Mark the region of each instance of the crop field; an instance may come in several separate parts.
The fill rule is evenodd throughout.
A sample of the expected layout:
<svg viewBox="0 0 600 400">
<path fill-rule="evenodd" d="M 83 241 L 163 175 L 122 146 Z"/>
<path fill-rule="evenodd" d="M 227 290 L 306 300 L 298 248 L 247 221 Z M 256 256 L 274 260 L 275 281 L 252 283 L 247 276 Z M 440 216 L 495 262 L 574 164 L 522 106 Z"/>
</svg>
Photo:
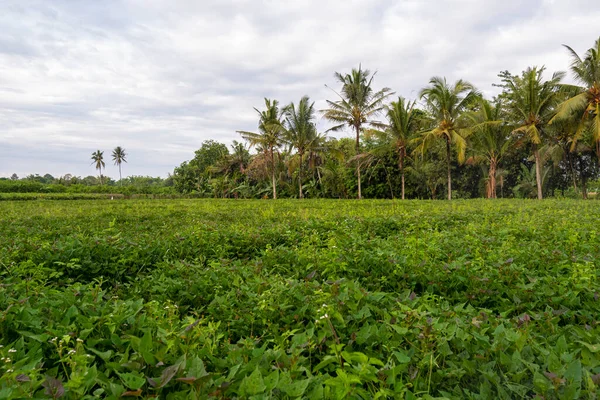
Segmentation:
<svg viewBox="0 0 600 400">
<path fill-rule="evenodd" d="M 367 399 L 372 398 L 563 399 L 596 398 L 600 390 L 600 287 L 598 277 L 600 254 L 600 205 L 595 201 L 556 200 L 454 201 L 342 201 L 336 200 L 278 201 L 168 200 L 0 201 L 0 399 L 35 398 L 72 399 L 129 397 L 171 399 L 237 398 Z"/>
</svg>

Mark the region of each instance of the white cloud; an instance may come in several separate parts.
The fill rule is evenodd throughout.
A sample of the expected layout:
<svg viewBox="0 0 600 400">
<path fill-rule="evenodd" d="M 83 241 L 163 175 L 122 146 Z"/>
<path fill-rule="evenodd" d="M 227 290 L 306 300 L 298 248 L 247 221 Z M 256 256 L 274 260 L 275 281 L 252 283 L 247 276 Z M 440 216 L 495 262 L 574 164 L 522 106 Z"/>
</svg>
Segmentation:
<svg viewBox="0 0 600 400">
<path fill-rule="evenodd" d="M 333 71 L 346 71 L 360 64 L 377 72 L 376 86 L 388 86 L 404 96 L 413 99 L 433 74 L 469 80 L 490 96 L 496 92 L 492 85 L 501 69 L 517 73 L 530 65 L 546 65 L 550 72 L 568 68 L 568 55 L 560 45 L 567 42 L 582 53 L 596 40 L 600 8 L 583 1 L 557 2 L 539 0 L 525 3 L 521 1 L 483 2 L 474 0 L 420 1 L 317 1 L 289 2 L 237 0 L 228 1 L 162 0 L 79 1 L 5 0 L 0 8 L 0 175 L 40 173 L 89 175 L 96 173 L 88 162 L 92 151 L 103 148 L 106 157 L 117 144 L 126 148 L 130 155 L 125 174 L 164 175 L 185 159 L 189 159 L 204 140 L 213 139 L 228 143 L 239 138 L 235 130 L 252 130 L 256 126 L 254 107 L 262 107 L 264 97 L 278 98 L 283 104 L 309 94 L 321 109 L 325 99 L 334 96 L 323 84 L 335 85 Z M 108 175 L 117 176 L 116 168 L 108 169 Z"/>
</svg>

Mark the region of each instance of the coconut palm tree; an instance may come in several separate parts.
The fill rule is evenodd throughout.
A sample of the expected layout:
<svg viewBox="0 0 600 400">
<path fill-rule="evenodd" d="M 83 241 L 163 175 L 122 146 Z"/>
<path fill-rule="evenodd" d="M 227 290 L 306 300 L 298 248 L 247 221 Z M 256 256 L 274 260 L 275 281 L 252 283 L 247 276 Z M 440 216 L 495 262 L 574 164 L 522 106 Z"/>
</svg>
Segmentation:
<svg viewBox="0 0 600 400">
<path fill-rule="evenodd" d="M 386 109 L 386 113 L 388 124 L 385 133 L 387 137 L 387 142 L 393 146 L 398 158 L 398 165 L 401 175 L 401 199 L 405 200 L 405 161 L 407 154 L 407 148 L 410 141 L 419 129 L 422 118 L 422 112 L 414 108 L 415 102 L 411 102 L 406 100 L 400 96 L 397 101 L 391 103 Z"/>
<path fill-rule="evenodd" d="M 95 165 L 95 169 L 99 170 L 100 176 L 100 180 L 101 186 L 103 183 L 102 174 L 102 170 L 105 166 L 105 162 L 103 160 L 103 151 L 98 150 L 94 152 L 93 152 L 91 157 L 92 161 L 91 165 Z"/>
<path fill-rule="evenodd" d="M 260 111 L 254 108 L 259 115 L 258 133 L 243 131 L 237 131 L 245 139 L 249 141 L 251 146 L 258 146 L 267 152 L 270 163 L 273 199 L 277 199 L 276 178 L 275 151 L 284 143 L 284 138 L 285 130 L 282 119 L 282 110 L 280 110 L 278 101 L 265 98 L 265 111 Z"/>
<path fill-rule="evenodd" d="M 499 100 L 494 104 L 482 98 L 480 101 L 480 107 L 478 111 L 469 114 L 474 124 L 470 138 L 470 151 L 472 155 L 466 162 L 470 164 L 483 164 L 487 166 L 486 193 L 486 198 L 497 198 L 496 188 L 497 186 L 496 181 L 499 164 L 502 159 L 509 149 L 510 144 L 512 143 L 510 129 L 502 119 L 502 104 Z"/>
<path fill-rule="evenodd" d="M 120 182 L 121 186 L 122 184 L 121 164 L 124 162 L 127 162 L 126 158 L 127 156 L 126 151 L 121 146 L 117 146 L 113 151 L 112 154 L 112 158 L 114 162 L 114 165 L 117 165 L 119 169 L 119 174 Z"/>
<path fill-rule="evenodd" d="M 430 85 L 421 91 L 420 96 L 425 102 L 426 108 L 432 118 L 433 127 L 423 132 L 415 141 L 418 145 L 417 149 L 422 154 L 438 140 L 444 140 L 446 147 L 447 181 L 448 200 L 452 199 L 451 174 L 451 152 L 452 146 L 456 147 L 458 155 L 458 160 L 461 164 L 465 159 L 466 141 L 471 123 L 467 116 L 470 106 L 480 97 L 473 85 L 466 81 L 458 80 L 453 85 L 449 85 L 444 77 L 433 77 L 430 81 Z"/>
<path fill-rule="evenodd" d="M 304 155 L 313 148 L 313 144 L 319 138 L 316 127 L 314 122 L 315 118 L 314 102 L 311 103 L 308 96 L 303 96 L 297 106 L 293 102 L 284 108 L 285 124 L 286 128 L 286 140 L 289 145 L 296 149 L 299 160 L 298 174 L 299 198 L 303 200 L 303 192 L 302 188 L 303 178 L 303 167 Z"/>
<path fill-rule="evenodd" d="M 372 86 L 376 73 L 371 74 L 369 70 L 363 70 L 360 65 L 358 69 L 353 69 L 350 74 L 342 74 L 336 71 L 334 75 L 338 82 L 342 84 L 341 93 L 336 93 L 340 99 L 336 101 L 327 100 L 328 108 L 321 111 L 325 118 L 337 124 L 327 131 L 337 131 L 347 127 L 354 130 L 356 137 L 356 155 L 360 154 L 360 135 L 365 127 L 382 128 L 383 124 L 374 119 L 384 108 L 384 102 L 393 92 L 387 87 L 376 92 Z M 360 170 L 361 166 L 359 161 L 356 168 L 358 188 L 358 198 L 362 199 Z"/>
<path fill-rule="evenodd" d="M 588 50 L 582 59 L 570 46 L 564 45 L 571 55 L 571 64 L 570 69 L 576 81 L 583 86 L 567 85 L 563 85 L 570 94 L 567 99 L 558 106 L 556 114 L 549 123 L 553 123 L 556 120 L 573 119 L 578 121 L 578 126 L 572 138 L 571 142 L 572 150 L 574 150 L 578 141 L 583 134 L 586 127 L 591 131 L 597 157 L 600 163 L 600 38 L 598 38 L 593 47 Z"/>
<path fill-rule="evenodd" d="M 548 123 L 560 98 L 558 89 L 561 80 L 564 76 L 564 72 L 555 72 L 549 80 L 544 81 L 543 77 L 544 67 L 531 67 L 524 70 L 521 76 L 514 76 L 506 72 L 501 73 L 503 92 L 502 97 L 507 100 L 506 104 L 512 120 L 516 122 L 517 127 L 512 131 L 520 142 L 527 142 L 531 144 L 535 162 L 537 193 L 537 198 L 542 200 L 543 166 L 539 150 Z"/>
</svg>

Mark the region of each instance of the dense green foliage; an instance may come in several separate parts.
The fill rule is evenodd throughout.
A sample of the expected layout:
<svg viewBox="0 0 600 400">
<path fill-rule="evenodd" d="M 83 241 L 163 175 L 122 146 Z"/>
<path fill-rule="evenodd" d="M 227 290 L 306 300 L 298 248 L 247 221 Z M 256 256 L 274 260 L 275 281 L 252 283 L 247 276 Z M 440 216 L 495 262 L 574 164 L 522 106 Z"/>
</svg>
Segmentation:
<svg viewBox="0 0 600 400">
<path fill-rule="evenodd" d="M 169 399 L 210 398 L 437 398 L 506 399 L 539 397 L 547 399 L 596 398 L 600 381 L 600 311 L 598 273 L 600 212 L 596 203 L 570 200 L 536 202 L 525 200 L 435 202 L 419 201 L 265 201 L 141 200 L 137 201 L 51 202 L 0 202 L 0 398 L 42 397 L 72 399 L 154 395 Z"/>
</svg>

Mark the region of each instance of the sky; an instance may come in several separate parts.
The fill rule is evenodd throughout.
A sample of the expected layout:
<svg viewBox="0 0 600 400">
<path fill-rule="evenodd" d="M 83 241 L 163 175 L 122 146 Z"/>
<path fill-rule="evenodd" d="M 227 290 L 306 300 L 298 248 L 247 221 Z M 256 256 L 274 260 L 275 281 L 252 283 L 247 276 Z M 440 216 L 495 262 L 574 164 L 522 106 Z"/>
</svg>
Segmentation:
<svg viewBox="0 0 600 400">
<path fill-rule="evenodd" d="M 445 76 L 450 81 L 466 79 L 489 97 L 497 93 L 498 73 L 506 69 L 515 74 L 530 66 L 546 66 L 548 73 L 568 69 L 569 55 L 560 44 L 568 44 L 582 55 L 600 35 L 600 3 L 575 0 L 506 0 L 502 1 L 460 0 L 419 1 L 415 0 L 319 0 L 287 1 L 229 0 L 0 0 L 0 176 L 37 174 L 96 176 L 90 153 L 102 149 L 106 164 L 105 176 L 119 177 L 110 155 L 115 146 L 123 146 L 129 155 L 122 174 L 166 177 L 181 162 L 191 159 L 204 140 L 212 139 L 227 144 L 241 139 L 236 130 L 256 131 L 257 117 L 253 107 L 262 108 L 265 97 L 278 99 L 283 105 L 309 95 L 319 110 L 325 108 L 325 100 L 337 97 L 325 84 L 337 90 L 334 72 L 346 73 L 359 65 L 376 73 L 374 88 L 391 87 L 397 94 L 414 100 L 432 76 Z M 318 127 L 323 131 L 330 125 L 319 116 Z M 335 136 L 351 136 L 350 131 Z"/>
</svg>

